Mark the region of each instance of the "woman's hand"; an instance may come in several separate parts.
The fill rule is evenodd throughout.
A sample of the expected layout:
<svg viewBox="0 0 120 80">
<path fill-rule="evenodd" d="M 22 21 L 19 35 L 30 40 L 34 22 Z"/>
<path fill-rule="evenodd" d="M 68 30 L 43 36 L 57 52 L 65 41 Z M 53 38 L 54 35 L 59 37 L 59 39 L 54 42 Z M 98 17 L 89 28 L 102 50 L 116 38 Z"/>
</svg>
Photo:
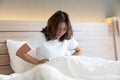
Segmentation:
<svg viewBox="0 0 120 80">
<path fill-rule="evenodd" d="M 49 61 L 49 59 L 43 59 L 39 61 L 39 64 L 41 64 L 45 63 Z"/>
<path fill-rule="evenodd" d="M 80 56 L 81 52 L 81 50 L 79 46 L 79 45 L 74 49 L 75 51 L 72 55 L 76 56 Z"/>
</svg>

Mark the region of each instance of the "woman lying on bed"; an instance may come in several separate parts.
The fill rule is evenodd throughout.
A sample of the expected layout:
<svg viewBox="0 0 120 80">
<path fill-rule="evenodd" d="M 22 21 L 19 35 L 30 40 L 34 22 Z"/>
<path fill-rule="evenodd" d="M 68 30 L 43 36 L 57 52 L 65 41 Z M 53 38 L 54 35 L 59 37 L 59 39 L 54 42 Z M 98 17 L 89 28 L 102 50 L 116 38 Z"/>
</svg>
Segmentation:
<svg viewBox="0 0 120 80">
<path fill-rule="evenodd" d="M 73 33 L 71 25 L 69 18 L 69 15 L 67 13 L 60 11 L 58 11 L 52 15 L 49 19 L 47 25 L 39 34 L 40 35 L 36 35 L 33 39 L 30 40 L 20 48 L 18 50 L 16 54 L 18 55 L 16 56 L 18 56 L 24 60 L 33 64 L 40 64 L 48 62 L 50 59 L 55 58 L 61 56 L 66 56 L 71 54 L 69 52 L 68 49 L 72 49 L 75 50 L 73 54 L 71 55 L 76 55 L 76 56 L 80 55 L 80 51 L 81 51 L 79 46 L 77 42 L 73 37 Z M 37 59 L 34 58 L 28 54 L 27 53 L 32 49 L 36 49 L 37 51 Z"/>
</svg>

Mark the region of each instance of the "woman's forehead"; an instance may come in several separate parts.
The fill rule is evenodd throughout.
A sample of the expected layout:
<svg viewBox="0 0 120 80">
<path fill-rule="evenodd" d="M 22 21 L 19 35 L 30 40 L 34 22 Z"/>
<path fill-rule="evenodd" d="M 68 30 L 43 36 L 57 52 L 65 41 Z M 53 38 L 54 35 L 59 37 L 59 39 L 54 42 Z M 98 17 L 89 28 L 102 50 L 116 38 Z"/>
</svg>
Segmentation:
<svg viewBox="0 0 120 80">
<path fill-rule="evenodd" d="M 59 27 L 66 28 L 67 28 L 67 24 L 65 22 L 61 22 L 59 25 Z"/>
</svg>

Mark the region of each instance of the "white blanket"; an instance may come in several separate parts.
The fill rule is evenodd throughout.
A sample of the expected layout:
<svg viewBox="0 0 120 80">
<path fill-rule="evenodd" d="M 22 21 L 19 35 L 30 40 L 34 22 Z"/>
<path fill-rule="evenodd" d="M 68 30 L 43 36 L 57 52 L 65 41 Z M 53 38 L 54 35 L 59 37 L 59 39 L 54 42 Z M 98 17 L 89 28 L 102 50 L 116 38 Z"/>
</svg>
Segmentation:
<svg viewBox="0 0 120 80">
<path fill-rule="evenodd" d="M 93 57 L 77 56 L 68 56 L 63 57 L 60 57 L 53 59 L 47 63 L 46 64 L 42 64 L 38 65 L 32 69 L 28 71 L 21 74 L 17 74 L 15 73 L 16 74 L 6 75 L 0 75 L 0 80 L 108 80 L 106 79 L 111 80 L 120 80 L 120 61 L 115 61 L 107 60 L 100 58 Z"/>
</svg>

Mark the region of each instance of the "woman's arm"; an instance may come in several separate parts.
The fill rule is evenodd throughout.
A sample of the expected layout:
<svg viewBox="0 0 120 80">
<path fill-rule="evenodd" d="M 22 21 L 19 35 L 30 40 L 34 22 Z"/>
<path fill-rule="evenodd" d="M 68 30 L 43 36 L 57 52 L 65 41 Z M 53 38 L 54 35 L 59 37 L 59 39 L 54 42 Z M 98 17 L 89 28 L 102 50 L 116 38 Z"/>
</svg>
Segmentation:
<svg viewBox="0 0 120 80">
<path fill-rule="evenodd" d="M 76 51 L 71 55 L 77 56 L 81 55 L 81 50 L 79 46 L 77 46 L 74 50 Z"/>
<path fill-rule="evenodd" d="M 31 50 L 29 46 L 26 44 L 23 45 L 23 46 L 19 48 L 16 54 L 18 56 L 24 60 L 33 64 L 40 64 L 48 62 L 50 60 L 46 59 L 40 60 L 40 61 L 34 58 L 28 54 L 26 53 L 29 52 Z"/>
</svg>

